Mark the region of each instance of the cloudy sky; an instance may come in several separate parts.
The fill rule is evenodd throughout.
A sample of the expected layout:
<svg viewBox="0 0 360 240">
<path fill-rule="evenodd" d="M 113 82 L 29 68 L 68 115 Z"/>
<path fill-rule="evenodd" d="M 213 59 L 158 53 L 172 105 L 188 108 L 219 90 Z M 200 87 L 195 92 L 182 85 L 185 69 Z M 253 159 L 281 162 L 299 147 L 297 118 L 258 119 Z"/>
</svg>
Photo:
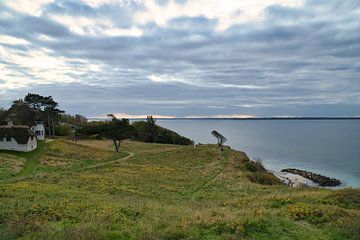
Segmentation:
<svg viewBox="0 0 360 240">
<path fill-rule="evenodd" d="M 360 0 L 162 0 L 0 0 L 0 106 L 8 107 L 11 101 L 30 92 L 53 96 L 66 111 L 92 117 L 104 116 L 108 113 L 116 113 L 120 116 L 142 116 L 148 114 L 183 117 L 194 116 L 360 116 Z"/>
</svg>

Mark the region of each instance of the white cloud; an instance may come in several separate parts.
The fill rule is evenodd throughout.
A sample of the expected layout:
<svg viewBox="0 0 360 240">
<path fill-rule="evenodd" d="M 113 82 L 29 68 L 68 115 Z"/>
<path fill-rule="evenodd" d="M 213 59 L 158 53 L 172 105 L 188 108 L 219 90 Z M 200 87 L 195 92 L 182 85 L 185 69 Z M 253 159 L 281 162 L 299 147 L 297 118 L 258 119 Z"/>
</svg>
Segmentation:
<svg viewBox="0 0 360 240">
<path fill-rule="evenodd" d="M 42 12 L 42 7 L 47 4 L 52 2 L 55 0 L 5 0 L 5 4 L 9 7 L 16 11 L 31 15 L 40 16 Z"/>
<path fill-rule="evenodd" d="M 54 15 L 50 15 L 51 19 L 67 27 L 71 31 L 79 35 L 108 36 L 114 37 L 115 36 L 124 36 L 139 37 L 143 34 L 142 30 L 136 27 L 126 28 L 117 28 L 110 19 L 104 18 L 94 18 L 64 15 Z"/>
<path fill-rule="evenodd" d="M 13 37 L 5 35 L 0 35 L 0 44 L 3 43 L 3 44 L 18 45 L 18 44 L 25 45 L 30 43 L 24 39 L 18 38 Z"/>
<path fill-rule="evenodd" d="M 253 118 L 257 116 L 253 115 L 239 114 L 238 114 L 225 114 L 221 115 L 198 115 L 186 116 L 186 118 Z"/>
<path fill-rule="evenodd" d="M 135 14 L 135 21 L 140 24 L 145 24 L 152 21 L 162 26 L 166 25 L 168 20 L 177 17 L 191 17 L 204 16 L 210 19 L 218 19 L 218 30 L 224 30 L 234 24 L 250 21 L 258 21 L 263 19 L 265 9 L 269 6 L 275 4 L 294 7 L 303 5 L 303 0 L 270 0 L 272 1 L 257 0 L 191 0 L 184 4 L 177 4 L 174 0 L 170 0 L 169 4 L 161 6 L 162 5 L 157 4 L 155 0 L 144 0 L 146 10 Z"/>
<path fill-rule="evenodd" d="M 180 74 L 176 74 L 172 75 L 168 74 L 154 74 L 147 77 L 153 82 L 158 83 L 181 83 L 194 86 L 210 88 L 228 88 L 247 89 L 251 89 L 255 90 L 260 89 L 268 89 L 269 87 L 264 85 L 260 86 L 259 85 L 243 84 L 229 84 L 218 82 L 210 82 L 198 80 L 187 80 L 185 76 L 180 76 Z"/>
<path fill-rule="evenodd" d="M 91 63 L 85 60 L 54 56 L 51 55 L 52 51 L 48 49 L 44 48 L 29 50 L 25 53 L 19 50 L 6 48 L 0 45 L 0 54 L 4 62 L 13 63 L 15 64 L 16 68 L 12 65 L 8 65 L 4 63 L 0 63 L 0 79 L 5 82 L 0 84 L 2 89 L 13 89 L 35 85 L 61 83 L 68 83 L 79 82 L 82 80 L 70 76 L 77 76 L 84 73 L 101 72 L 102 70 L 102 65 L 100 64 Z M 81 69 L 68 63 L 76 61 L 81 65 Z"/>
</svg>

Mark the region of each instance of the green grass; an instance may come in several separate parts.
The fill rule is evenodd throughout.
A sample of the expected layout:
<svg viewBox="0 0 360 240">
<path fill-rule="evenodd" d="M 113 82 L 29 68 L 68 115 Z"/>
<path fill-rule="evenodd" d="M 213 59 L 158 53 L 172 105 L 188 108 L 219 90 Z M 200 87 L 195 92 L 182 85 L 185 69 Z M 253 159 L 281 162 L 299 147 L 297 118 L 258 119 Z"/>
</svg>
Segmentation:
<svg viewBox="0 0 360 240">
<path fill-rule="evenodd" d="M 4 180 L 0 180 L 0 239 L 248 239 L 360 239 L 360 189 L 333 190 L 314 188 L 304 188 L 294 189 L 277 183 L 257 165 L 252 164 L 244 153 L 227 149 L 223 153 L 216 145 L 204 145 L 197 147 L 125 142 L 120 153 L 112 152 L 110 141 L 85 141 L 74 143 L 63 140 L 57 140 L 46 144 L 37 152 L 22 154 L 12 152 L 0 153 L 0 159 L 6 159 L 7 166 L 15 161 L 28 161 L 20 175 L 24 173 L 25 178 L 18 177 L 19 174 L 2 174 Z"/>
</svg>

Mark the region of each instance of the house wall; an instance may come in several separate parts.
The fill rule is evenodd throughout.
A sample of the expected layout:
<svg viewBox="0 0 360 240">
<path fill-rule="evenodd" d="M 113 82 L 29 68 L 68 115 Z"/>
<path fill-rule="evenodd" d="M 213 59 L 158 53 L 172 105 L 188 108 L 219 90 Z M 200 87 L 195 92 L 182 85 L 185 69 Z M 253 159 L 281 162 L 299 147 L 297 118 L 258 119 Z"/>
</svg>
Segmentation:
<svg viewBox="0 0 360 240">
<path fill-rule="evenodd" d="M 0 141 L 0 150 L 11 150 L 15 151 L 28 152 L 36 149 L 37 147 L 37 140 L 34 136 L 32 141 L 30 137 L 27 144 L 18 144 L 14 138 L 11 138 L 11 141 L 6 141 L 6 138 L 3 138 L 3 141 Z"/>
<path fill-rule="evenodd" d="M 31 127 L 31 130 L 35 133 L 36 133 L 38 140 L 44 140 L 45 138 L 45 128 L 43 124 L 38 124 L 35 126 Z M 40 131 L 40 134 L 37 134 L 37 131 Z"/>
</svg>

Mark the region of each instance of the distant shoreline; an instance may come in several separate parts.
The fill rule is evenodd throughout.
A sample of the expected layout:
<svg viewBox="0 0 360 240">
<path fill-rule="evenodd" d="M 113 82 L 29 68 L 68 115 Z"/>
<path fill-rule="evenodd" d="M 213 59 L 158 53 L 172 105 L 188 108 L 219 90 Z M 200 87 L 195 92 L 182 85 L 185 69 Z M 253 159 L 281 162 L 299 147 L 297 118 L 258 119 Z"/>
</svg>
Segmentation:
<svg viewBox="0 0 360 240">
<path fill-rule="evenodd" d="M 360 117 L 264 117 L 262 118 L 156 118 L 159 120 L 360 120 Z"/>
<path fill-rule="evenodd" d="M 360 117 L 256 117 L 254 118 L 155 118 L 158 120 L 360 120 Z M 89 120 L 96 121 L 106 120 L 108 118 L 88 118 Z M 131 120 L 142 120 L 145 118 L 128 118 Z"/>
</svg>

